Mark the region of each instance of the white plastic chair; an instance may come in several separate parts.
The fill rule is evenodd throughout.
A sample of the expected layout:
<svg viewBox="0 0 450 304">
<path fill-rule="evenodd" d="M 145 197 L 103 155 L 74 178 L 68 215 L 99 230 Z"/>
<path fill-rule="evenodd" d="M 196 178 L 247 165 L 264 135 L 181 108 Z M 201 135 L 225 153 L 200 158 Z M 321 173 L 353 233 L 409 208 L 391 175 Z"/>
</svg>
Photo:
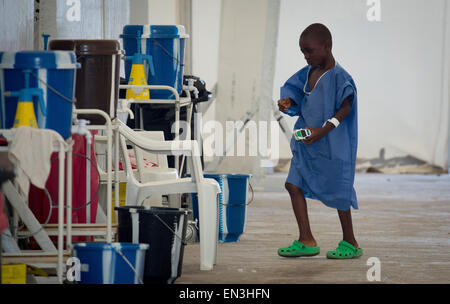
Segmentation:
<svg viewBox="0 0 450 304">
<path fill-rule="evenodd" d="M 120 121 L 116 119 L 114 123 L 117 127 L 117 131 L 120 135 L 120 146 L 121 156 L 124 163 L 127 179 L 127 205 L 130 201 L 134 205 L 138 205 L 147 198 L 153 195 L 164 195 L 188 193 L 198 193 L 199 215 L 199 220 L 201 224 L 200 235 L 200 270 L 212 270 L 213 266 L 216 262 L 218 237 L 218 195 L 220 192 L 219 184 L 213 179 L 204 179 L 201 163 L 198 144 L 196 140 L 176 141 L 156 141 L 148 138 L 141 134 L 132 130 Z M 190 169 L 191 178 L 182 178 L 142 183 L 137 180 L 133 172 L 127 150 L 127 142 L 144 150 L 153 153 L 171 155 L 183 155 L 187 156 L 187 163 Z"/>
<path fill-rule="evenodd" d="M 128 151 L 130 153 L 134 156 L 136 167 L 133 171 L 136 179 L 142 183 L 154 181 L 173 179 L 179 178 L 178 171 L 174 168 L 169 168 L 166 155 L 159 154 L 155 155 L 142 150 L 138 147 L 134 145 L 133 149 Z M 148 138 L 159 141 L 164 141 L 164 135 L 163 131 L 135 131 Z M 179 208 L 181 207 L 181 203 L 179 195 L 169 195 L 168 207 Z M 100 174 L 100 180 L 102 189 L 100 195 L 104 195 L 104 188 L 106 180 L 106 172 L 101 167 L 100 162 L 99 161 L 97 168 Z M 95 137 L 97 147 L 96 152 L 100 150 L 106 144 L 106 137 L 97 135 Z M 156 197 L 156 196 L 147 204 L 159 206 L 163 205 L 162 196 Z M 119 183 L 126 183 L 127 181 L 125 170 L 119 170 L 118 175 Z M 144 159 L 157 164 L 157 167 L 146 167 Z M 98 214 L 97 220 L 103 221 L 104 215 Z"/>
</svg>

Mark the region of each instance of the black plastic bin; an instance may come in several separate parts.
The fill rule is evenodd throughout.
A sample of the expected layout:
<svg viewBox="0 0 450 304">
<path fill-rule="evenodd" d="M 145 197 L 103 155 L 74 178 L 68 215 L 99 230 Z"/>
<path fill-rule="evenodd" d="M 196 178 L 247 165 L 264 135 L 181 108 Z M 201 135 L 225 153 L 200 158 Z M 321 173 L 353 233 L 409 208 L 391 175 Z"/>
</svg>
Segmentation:
<svg viewBox="0 0 450 304">
<path fill-rule="evenodd" d="M 177 278 L 181 276 L 186 233 L 189 209 L 185 209 L 158 207 L 124 206 L 115 208 L 118 212 L 118 242 L 147 243 L 151 247 L 146 252 L 144 275 L 143 280 L 145 284 L 172 284 Z"/>
</svg>

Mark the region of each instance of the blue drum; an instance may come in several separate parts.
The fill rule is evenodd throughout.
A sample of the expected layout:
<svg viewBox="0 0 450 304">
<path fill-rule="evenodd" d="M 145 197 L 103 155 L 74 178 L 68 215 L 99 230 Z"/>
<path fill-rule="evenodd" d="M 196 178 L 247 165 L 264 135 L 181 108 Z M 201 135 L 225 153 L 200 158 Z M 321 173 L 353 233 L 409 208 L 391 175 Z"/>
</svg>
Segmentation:
<svg viewBox="0 0 450 304">
<path fill-rule="evenodd" d="M 182 89 L 182 85 L 184 72 L 185 40 L 190 37 L 185 33 L 185 26 L 177 25 L 126 25 L 123 30 L 122 38 L 126 57 L 130 57 L 137 53 L 152 55 L 154 70 L 153 74 L 147 66 L 146 70 L 147 78 L 148 85 L 165 85 L 173 87 L 180 95 Z M 152 99 L 174 99 L 173 93 L 165 90 L 153 90 L 149 93 Z M 127 61 L 125 65 L 126 80 L 128 83 L 131 72 L 132 62 Z M 137 50 L 138 43 L 137 39 L 141 39 L 141 50 Z"/>
<path fill-rule="evenodd" d="M 9 96 L 8 92 L 17 92 L 26 88 L 26 84 L 31 88 L 42 88 L 43 106 L 38 100 L 34 100 L 34 110 L 39 128 L 51 129 L 56 131 L 65 139 L 71 136 L 72 115 L 72 111 L 74 103 L 76 71 L 80 66 L 77 62 L 75 53 L 70 51 L 23 51 L 19 52 L 0 52 L 0 127 L 3 129 L 8 129 L 13 127 L 19 96 Z M 26 82 L 26 77 L 29 78 Z"/>
</svg>

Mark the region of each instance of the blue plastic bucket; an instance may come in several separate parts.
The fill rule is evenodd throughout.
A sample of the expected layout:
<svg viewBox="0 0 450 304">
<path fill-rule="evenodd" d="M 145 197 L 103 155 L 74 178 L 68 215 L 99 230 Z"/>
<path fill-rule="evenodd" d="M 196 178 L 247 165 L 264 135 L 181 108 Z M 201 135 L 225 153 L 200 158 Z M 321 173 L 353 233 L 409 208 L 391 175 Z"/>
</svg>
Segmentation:
<svg viewBox="0 0 450 304">
<path fill-rule="evenodd" d="M 73 245 L 73 256 L 80 260 L 81 278 L 80 284 L 138 284 L 142 282 L 145 263 L 145 253 L 149 246 L 148 244 L 116 243 L 78 243 Z"/>
<path fill-rule="evenodd" d="M 219 242 L 238 242 L 240 237 L 245 231 L 245 227 L 247 215 L 247 202 L 250 174 L 204 174 L 204 178 L 213 178 L 218 182 L 222 192 L 219 195 L 219 208 L 218 212 L 219 224 Z M 196 192 L 191 195 L 194 220 L 198 218 L 198 198 Z M 199 231 L 201 228 L 201 224 L 199 221 Z"/>
<path fill-rule="evenodd" d="M 185 32 L 184 26 L 178 25 L 126 25 L 123 29 L 123 34 L 119 36 L 123 39 L 123 43 L 126 57 L 132 57 L 137 51 L 137 40 L 141 38 L 141 53 L 153 56 L 152 57 L 155 70 L 154 76 L 147 67 L 146 71 L 148 85 L 165 85 L 173 87 L 179 94 L 182 92 L 182 85 L 184 70 L 185 40 L 189 37 Z M 175 98 L 172 92 L 165 90 L 153 90 L 149 93 L 152 99 L 173 99 Z M 132 62 L 127 60 L 125 66 L 126 81 L 128 83 L 131 72 Z"/>
<path fill-rule="evenodd" d="M 21 52 L 0 52 L 0 127 L 3 129 L 8 129 L 13 127 L 18 101 L 18 97 L 10 97 L 4 96 L 4 92 L 16 92 L 25 88 L 25 75 L 24 70 L 29 70 L 32 72 L 29 80 L 29 88 L 41 88 L 43 92 L 44 105 L 46 109 L 46 116 L 39 105 L 38 101 L 34 99 L 34 109 L 39 129 L 40 128 L 52 129 L 56 131 L 65 139 L 71 136 L 72 113 L 75 89 L 76 69 L 80 67 L 76 60 L 75 52 L 66 51 L 23 51 Z"/>
</svg>

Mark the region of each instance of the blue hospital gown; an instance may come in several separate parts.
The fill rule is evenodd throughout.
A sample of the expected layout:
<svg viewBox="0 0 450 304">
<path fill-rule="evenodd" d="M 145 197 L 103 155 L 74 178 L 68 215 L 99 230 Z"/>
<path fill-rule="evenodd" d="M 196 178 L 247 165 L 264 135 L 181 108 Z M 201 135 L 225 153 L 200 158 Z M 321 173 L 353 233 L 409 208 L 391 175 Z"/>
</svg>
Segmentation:
<svg viewBox="0 0 450 304">
<path fill-rule="evenodd" d="M 308 126 L 320 128 L 326 120 L 332 118 L 340 108 L 345 98 L 349 97 L 351 108 L 350 114 L 334 129 L 318 141 L 308 146 L 301 141 L 297 141 L 292 137 L 290 144 L 293 155 L 288 176 L 286 182 L 299 187 L 308 198 L 319 200 L 327 206 L 341 210 L 349 210 L 350 206 L 358 210 L 356 194 L 353 186 L 354 182 L 357 147 L 357 93 L 355 84 L 351 76 L 337 63 L 335 67 L 327 71 L 316 84 L 312 91 L 309 89 L 308 76 L 311 66 L 306 66 L 289 78 L 281 89 L 280 95 L 281 99 L 289 97 L 294 100 L 297 105 L 292 105 L 285 113 L 291 116 L 298 116 L 294 129 L 306 128 Z M 311 93 L 306 95 L 304 91 Z"/>
</svg>

